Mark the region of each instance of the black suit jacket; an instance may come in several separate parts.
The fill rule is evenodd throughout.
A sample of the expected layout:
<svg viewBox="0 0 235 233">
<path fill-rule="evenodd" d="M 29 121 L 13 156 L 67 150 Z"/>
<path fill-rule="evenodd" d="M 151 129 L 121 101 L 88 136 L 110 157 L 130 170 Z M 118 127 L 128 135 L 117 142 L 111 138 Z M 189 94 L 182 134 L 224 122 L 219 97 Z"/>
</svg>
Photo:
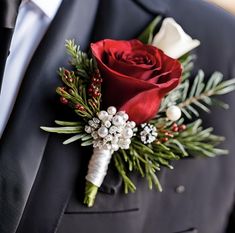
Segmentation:
<svg viewBox="0 0 235 233">
<path fill-rule="evenodd" d="M 230 104 L 232 108 L 226 112 L 220 109 L 214 109 L 210 115 L 204 115 L 205 124 L 214 126 L 217 133 L 228 137 L 223 146 L 230 150 L 230 155 L 213 159 L 205 158 L 196 158 L 184 159 L 173 164 L 176 168 L 172 171 L 163 168 L 159 175 L 164 190 L 162 194 L 155 191 L 149 191 L 145 182 L 142 178 L 137 176 L 133 177 L 137 185 L 137 193 L 124 195 L 120 177 L 112 166 L 99 193 L 94 208 L 88 209 L 82 205 L 82 201 L 84 189 L 84 178 L 86 173 L 87 163 L 91 154 L 90 149 L 83 149 L 76 143 L 66 146 L 62 145 L 65 136 L 47 134 L 38 128 L 42 125 L 51 125 L 54 119 L 73 119 L 72 112 L 60 105 L 54 90 L 60 83 L 56 73 L 58 67 L 67 64 L 64 46 L 65 39 L 74 38 L 80 43 L 83 49 L 88 48 L 90 42 L 106 38 L 121 39 L 128 39 L 135 38 L 148 24 L 157 15 L 170 16 L 175 18 L 192 37 L 201 40 L 201 46 L 195 52 L 198 57 L 195 69 L 199 67 L 204 69 L 207 75 L 216 70 L 222 71 L 227 79 L 235 75 L 235 48 L 233 44 L 235 37 L 235 22 L 233 16 L 216 7 L 209 5 L 203 1 L 187 0 L 64 0 L 55 18 L 37 50 L 28 68 L 7 127 L 0 141 L 0 233 L 75 233 L 105 232 L 121 233 L 169 233 L 184 232 L 217 233 L 234 232 L 233 209 L 235 185 L 235 158 L 233 154 L 235 150 L 234 137 L 234 93 L 222 98 Z"/>
</svg>

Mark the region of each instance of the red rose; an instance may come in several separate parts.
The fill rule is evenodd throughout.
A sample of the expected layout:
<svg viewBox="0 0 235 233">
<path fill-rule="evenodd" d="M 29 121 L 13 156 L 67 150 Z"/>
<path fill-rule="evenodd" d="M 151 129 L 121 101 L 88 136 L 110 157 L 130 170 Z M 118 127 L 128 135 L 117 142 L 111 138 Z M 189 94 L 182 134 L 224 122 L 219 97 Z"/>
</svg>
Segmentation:
<svg viewBox="0 0 235 233">
<path fill-rule="evenodd" d="M 164 96 L 178 85 L 182 72 L 181 65 L 178 61 L 167 56 L 160 50 L 153 46 L 144 44 L 138 40 L 122 41 L 118 41 L 106 39 L 90 45 L 93 55 L 97 61 L 98 67 L 104 80 L 103 91 L 103 101 L 106 106 L 115 106 L 119 110 L 125 111 L 129 116 L 130 120 L 134 121 L 138 124 L 145 122 L 153 118 L 156 114 L 160 105 L 161 100 Z"/>
</svg>

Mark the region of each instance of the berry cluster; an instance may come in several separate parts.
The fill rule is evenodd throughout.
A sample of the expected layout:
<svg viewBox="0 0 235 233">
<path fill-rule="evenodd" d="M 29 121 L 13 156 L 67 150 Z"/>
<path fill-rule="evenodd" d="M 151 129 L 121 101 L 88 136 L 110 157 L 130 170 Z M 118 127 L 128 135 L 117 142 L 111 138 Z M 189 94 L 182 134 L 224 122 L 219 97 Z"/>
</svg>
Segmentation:
<svg viewBox="0 0 235 233">
<path fill-rule="evenodd" d="M 171 128 L 173 132 L 180 132 L 185 130 L 186 129 L 186 125 L 183 124 L 179 125 L 176 123 L 175 122 L 172 126 L 172 128 Z"/>
<path fill-rule="evenodd" d="M 69 106 L 77 110 L 81 111 L 85 111 L 85 107 L 82 105 L 78 103 L 74 103 L 71 101 L 69 101 L 70 97 L 65 98 L 63 95 L 67 95 L 66 96 L 70 95 L 74 95 L 74 91 L 72 89 L 68 89 L 67 91 L 66 87 L 60 87 L 56 90 L 62 95 L 60 98 L 60 102 L 65 105 L 69 105 L 67 104 L 71 105 Z"/>
<path fill-rule="evenodd" d="M 170 130 L 162 129 L 159 130 L 159 134 L 160 133 L 162 137 L 156 142 L 159 143 L 164 143 L 168 141 L 170 139 L 168 138 L 173 138 L 175 133 L 181 132 L 185 130 L 186 129 L 186 125 L 183 124 L 179 125 L 177 123 L 173 123 L 173 125 L 172 125 Z"/>
<path fill-rule="evenodd" d="M 66 69 L 64 69 L 64 77 L 68 83 L 73 83 L 74 81 L 74 72 L 72 71 L 70 71 Z"/>
<path fill-rule="evenodd" d="M 89 96 L 94 97 L 92 98 L 97 98 L 101 96 L 100 89 L 101 91 L 101 84 L 103 80 L 102 79 L 98 70 L 97 69 L 91 79 L 91 82 L 88 88 L 88 92 Z"/>
<path fill-rule="evenodd" d="M 61 95 L 60 100 L 61 103 L 67 105 L 68 105 L 76 110 L 83 112 L 85 111 L 85 106 L 84 106 L 76 101 L 76 94 L 74 90 L 76 89 L 76 87 L 78 84 L 75 79 L 76 79 L 75 73 L 72 71 L 71 71 L 64 69 L 63 74 L 63 78 L 66 85 L 66 86 L 57 88 L 57 92 Z M 81 88 L 80 86 L 79 88 Z"/>
</svg>

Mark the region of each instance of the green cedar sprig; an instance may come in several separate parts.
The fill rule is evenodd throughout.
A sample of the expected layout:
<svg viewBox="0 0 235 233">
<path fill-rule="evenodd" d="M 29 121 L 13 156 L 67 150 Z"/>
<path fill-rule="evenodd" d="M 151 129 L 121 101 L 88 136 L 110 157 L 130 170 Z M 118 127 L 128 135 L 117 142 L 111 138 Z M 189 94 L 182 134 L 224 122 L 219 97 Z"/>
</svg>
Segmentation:
<svg viewBox="0 0 235 233">
<path fill-rule="evenodd" d="M 79 46 L 75 44 L 74 40 L 67 40 L 65 44 L 66 49 L 71 58 L 70 63 L 72 67 L 72 70 L 68 70 L 64 68 L 60 68 L 58 72 L 64 84 L 64 87 L 59 87 L 55 90 L 61 97 L 63 102 L 67 104 L 74 109 L 77 114 L 81 117 L 81 120 L 88 120 L 95 116 L 100 110 L 101 94 L 101 85 L 102 79 L 97 68 L 96 68 L 94 60 L 92 58 L 88 58 L 87 54 L 81 51 Z"/>
<path fill-rule="evenodd" d="M 81 121 L 77 122 L 60 121 L 56 120 L 55 123 L 60 126 L 58 127 L 39 127 L 43 130 L 47 132 L 53 133 L 64 134 L 75 134 L 74 136 L 70 137 L 62 143 L 65 145 L 69 144 L 78 140 L 82 141 L 81 142 L 81 146 L 88 146 L 92 145 L 93 140 L 90 134 L 87 134 L 84 130 L 85 124 L 86 123 Z"/>
<path fill-rule="evenodd" d="M 235 90 L 235 79 L 232 79 L 223 81 L 223 75 L 219 72 L 214 72 L 206 83 L 204 80 L 205 73 L 200 69 L 195 78 L 191 88 L 189 89 L 190 84 L 188 78 L 183 84 L 182 89 L 182 93 L 181 97 L 178 101 L 178 105 L 184 114 L 187 118 L 191 119 L 194 114 L 197 118 L 200 115 L 198 109 L 202 110 L 209 113 L 211 111 L 207 106 L 218 105 L 226 110 L 230 106 L 220 100 L 216 99 L 215 96 L 223 95 Z"/>
<path fill-rule="evenodd" d="M 167 95 L 162 101 L 160 109 L 158 113 L 159 115 L 163 114 L 167 108 L 172 105 L 178 105 L 183 113 L 188 119 L 192 119 L 193 116 L 200 117 L 199 109 L 209 113 L 210 111 L 209 106 L 217 105 L 225 109 L 229 108 L 228 104 L 227 104 L 215 97 L 217 96 L 226 94 L 235 90 L 235 79 L 230 79 L 224 81 L 222 73 L 218 72 L 214 72 L 208 80 L 205 80 L 205 75 L 203 71 L 199 70 L 192 83 L 189 82 L 191 81 L 189 78 L 193 67 L 193 63 L 195 56 L 191 55 L 185 57 L 181 60 L 183 68 L 183 72 L 182 77 L 181 84 Z"/>
<path fill-rule="evenodd" d="M 92 137 L 84 131 L 84 128 L 89 119 L 93 118 L 100 111 L 101 93 L 100 95 L 102 78 L 100 76 L 99 72 L 94 63 L 93 58 L 89 59 L 86 53 L 80 51 L 80 47 L 75 44 L 73 40 L 67 40 L 65 45 L 67 52 L 71 57 L 70 63 L 72 67 L 70 71 L 64 68 L 59 68 L 58 73 L 64 85 L 63 87 L 59 87 L 55 90 L 61 97 L 61 102 L 71 107 L 79 117 L 79 121 L 75 122 L 61 121 L 56 120 L 55 123 L 60 127 L 40 127 L 45 131 L 53 133 L 66 134 L 76 134 L 63 142 L 63 144 L 68 144 L 81 139 L 81 146 L 88 146 L 92 145 Z M 93 88 L 90 92 L 89 89 L 92 87 Z"/>
<path fill-rule="evenodd" d="M 94 61 L 93 58 L 89 58 L 88 55 L 80 50 L 80 46 L 76 44 L 74 40 L 66 40 L 65 46 L 68 54 L 71 56 L 70 63 L 73 67 L 75 67 L 78 73 L 78 75 L 83 77 L 89 79 L 91 78 L 91 74 L 96 70 L 96 66 Z"/>
</svg>

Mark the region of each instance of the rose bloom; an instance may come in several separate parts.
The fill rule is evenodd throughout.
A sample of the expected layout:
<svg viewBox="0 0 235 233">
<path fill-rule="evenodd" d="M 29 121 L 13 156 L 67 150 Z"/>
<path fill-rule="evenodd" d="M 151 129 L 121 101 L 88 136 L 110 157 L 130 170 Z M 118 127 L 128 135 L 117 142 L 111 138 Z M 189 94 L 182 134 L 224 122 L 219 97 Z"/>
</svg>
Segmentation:
<svg viewBox="0 0 235 233">
<path fill-rule="evenodd" d="M 120 111 L 124 111 L 129 115 L 129 119 L 136 122 L 138 124 L 146 122 L 153 118 L 156 115 L 162 99 L 166 94 L 176 87 L 179 83 L 182 72 L 181 65 L 177 60 L 171 58 L 163 53 L 162 51 L 151 45 L 146 45 L 138 40 L 121 41 L 107 39 L 91 44 L 92 53 L 95 58 L 102 77 L 104 80 L 104 85 L 102 86 L 103 102 L 106 107 L 111 106 L 115 106 Z"/>
</svg>

